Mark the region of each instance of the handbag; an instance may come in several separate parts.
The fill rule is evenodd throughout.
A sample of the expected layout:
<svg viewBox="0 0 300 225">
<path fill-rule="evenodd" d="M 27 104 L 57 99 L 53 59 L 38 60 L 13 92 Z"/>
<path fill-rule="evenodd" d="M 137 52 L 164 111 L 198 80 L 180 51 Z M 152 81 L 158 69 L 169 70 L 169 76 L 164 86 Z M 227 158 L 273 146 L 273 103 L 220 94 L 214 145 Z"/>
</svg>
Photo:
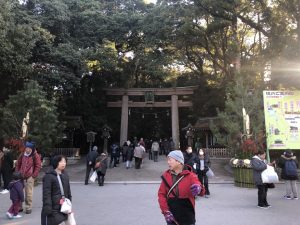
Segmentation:
<svg viewBox="0 0 300 225">
<path fill-rule="evenodd" d="M 210 167 L 206 173 L 206 176 L 209 178 L 211 178 L 215 176 L 213 171 L 212 171 Z"/>
<path fill-rule="evenodd" d="M 261 174 L 262 182 L 265 183 L 275 183 L 279 181 L 277 173 L 275 171 L 274 167 L 267 165 L 267 167 Z"/>
<path fill-rule="evenodd" d="M 60 212 L 67 214 L 71 213 L 72 211 L 72 204 L 70 200 L 71 199 L 69 199 L 65 197 L 63 188 L 60 176 L 58 174 L 57 176 L 59 184 L 62 197 L 61 208 Z"/>
<path fill-rule="evenodd" d="M 68 218 L 66 222 L 65 220 L 65 224 L 68 225 L 76 225 L 76 222 L 73 211 L 72 213 L 68 214 Z"/>
<path fill-rule="evenodd" d="M 90 177 L 89 179 L 91 182 L 95 182 L 97 177 L 97 173 L 95 170 Z"/>
</svg>

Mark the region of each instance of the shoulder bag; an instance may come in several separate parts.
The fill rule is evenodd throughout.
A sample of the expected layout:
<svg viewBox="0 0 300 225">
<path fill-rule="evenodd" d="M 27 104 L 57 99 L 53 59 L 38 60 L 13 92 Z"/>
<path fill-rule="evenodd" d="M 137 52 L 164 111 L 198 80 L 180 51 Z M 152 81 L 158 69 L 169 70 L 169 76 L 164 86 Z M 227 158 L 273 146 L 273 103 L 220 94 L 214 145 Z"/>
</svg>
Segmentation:
<svg viewBox="0 0 300 225">
<path fill-rule="evenodd" d="M 59 184 L 62 197 L 61 202 L 61 210 L 59 210 L 63 213 L 68 214 L 72 212 L 72 204 L 70 200 L 71 199 L 69 199 L 65 197 L 63 188 L 61 179 L 59 175 L 57 175 L 58 180 Z"/>
</svg>

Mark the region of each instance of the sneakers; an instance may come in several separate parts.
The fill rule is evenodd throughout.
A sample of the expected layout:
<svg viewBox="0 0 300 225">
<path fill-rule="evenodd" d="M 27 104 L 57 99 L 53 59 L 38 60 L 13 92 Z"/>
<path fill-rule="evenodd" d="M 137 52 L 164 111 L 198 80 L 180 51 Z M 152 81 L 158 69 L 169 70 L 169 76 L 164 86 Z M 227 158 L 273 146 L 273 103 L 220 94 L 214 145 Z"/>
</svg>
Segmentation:
<svg viewBox="0 0 300 225">
<path fill-rule="evenodd" d="M 2 194 L 6 194 L 10 192 L 6 189 L 2 190 L 0 193 Z"/>
<path fill-rule="evenodd" d="M 6 215 L 8 219 L 12 219 L 13 217 L 13 215 L 11 213 L 7 212 L 6 211 Z"/>
<path fill-rule="evenodd" d="M 264 209 L 268 209 L 269 207 L 265 205 L 257 205 L 258 208 Z"/>
<path fill-rule="evenodd" d="M 205 194 L 205 198 L 210 198 L 210 195 L 208 193 L 206 196 Z"/>
<path fill-rule="evenodd" d="M 297 200 L 298 200 L 298 197 L 295 197 L 292 199 Z"/>
<path fill-rule="evenodd" d="M 24 212 L 27 214 L 31 214 L 33 212 L 31 211 L 33 210 L 29 209 Z"/>
<path fill-rule="evenodd" d="M 17 219 L 22 218 L 22 215 L 16 214 L 18 215 L 12 216 L 12 219 Z"/>
<path fill-rule="evenodd" d="M 285 194 L 284 199 L 289 200 L 293 199 L 289 196 L 287 195 L 286 195 Z"/>
</svg>

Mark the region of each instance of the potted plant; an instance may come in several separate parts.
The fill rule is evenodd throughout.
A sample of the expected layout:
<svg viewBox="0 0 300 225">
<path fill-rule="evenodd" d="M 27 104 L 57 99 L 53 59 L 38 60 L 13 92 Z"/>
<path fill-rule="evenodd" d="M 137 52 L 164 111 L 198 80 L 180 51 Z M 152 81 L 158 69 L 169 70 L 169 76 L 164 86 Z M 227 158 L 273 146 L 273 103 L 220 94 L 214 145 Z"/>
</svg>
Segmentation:
<svg viewBox="0 0 300 225">
<path fill-rule="evenodd" d="M 234 173 L 234 182 L 235 186 L 249 188 L 254 188 L 255 186 L 253 178 L 253 170 L 251 164 L 251 158 L 255 153 L 257 151 L 257 147 L 255 142 L 251 139 L 249 138 L 244 141 L 243 141 L 241 150 L 235 157 L 230 160 L 230 165 L 232 166 Z"/>
</svg>

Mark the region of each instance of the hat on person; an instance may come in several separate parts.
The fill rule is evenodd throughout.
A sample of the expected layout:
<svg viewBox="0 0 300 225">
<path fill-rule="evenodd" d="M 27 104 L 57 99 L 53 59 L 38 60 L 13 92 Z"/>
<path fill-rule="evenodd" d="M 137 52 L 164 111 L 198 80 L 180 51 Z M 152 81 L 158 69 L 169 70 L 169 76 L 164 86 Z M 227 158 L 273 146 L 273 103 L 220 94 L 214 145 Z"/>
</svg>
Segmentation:
<svg viewBox="0 0 300 225">
<path fill-rule="evenodd" d="M 29 148 L 34 149 L 34 145 L 35 147 L 34 143 L 30 142 L 27 141 L 25 144 L 25 148 Z"/>
<path fill-rule="evenodd" d="M 182 164 L 184 164 L 184 158 L 183 153 L 179 150 L 173 150 L 175 151 L 171 151 L 168 155 L 168 157 L 170 157 L 178 161 Z"/>
</svg>

